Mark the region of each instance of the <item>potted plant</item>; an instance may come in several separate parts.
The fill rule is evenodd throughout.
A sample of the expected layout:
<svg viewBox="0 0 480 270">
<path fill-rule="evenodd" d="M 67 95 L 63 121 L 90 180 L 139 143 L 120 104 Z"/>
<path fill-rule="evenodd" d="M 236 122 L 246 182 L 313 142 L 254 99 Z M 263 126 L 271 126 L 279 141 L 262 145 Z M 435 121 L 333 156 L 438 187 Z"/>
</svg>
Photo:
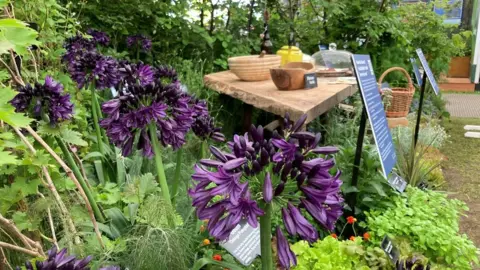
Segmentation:
<svg viewBox="0 0 480 270">
<path fill-rule="evenodd" d="M 471 49 L 471 43 L 472 31 L 462 31 L 452 35 L 452 40 L 455 46 L 456 50 L 455 55 L 451 60 L 448 73 L 448 77 L 453 78 L 470 78 Z"/>
</svg>

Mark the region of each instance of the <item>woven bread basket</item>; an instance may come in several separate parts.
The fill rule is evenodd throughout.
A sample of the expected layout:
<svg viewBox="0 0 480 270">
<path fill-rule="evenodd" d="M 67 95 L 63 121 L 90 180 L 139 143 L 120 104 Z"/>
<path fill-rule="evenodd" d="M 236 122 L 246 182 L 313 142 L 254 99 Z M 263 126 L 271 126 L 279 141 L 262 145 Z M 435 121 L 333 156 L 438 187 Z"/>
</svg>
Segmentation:
<svg viewBox="0 0 480 270">
<path fill-rule="evenodd" d="M 229 69 L 238 77 L 242 80 L 247 81 L 262 81 L 271 79 L 270 69 L 279 67 L 281 62 L 281 57 L 277 55 L 264 55 L 262 58 L 257 55 L 253 55 L 251 56 L 242 56 L 229 58 L 228 61 Z"/>
<path fill-rule="evenodd" d="M 409 112 L 415 90 L 412 80 L 410 76 L 406 70 L 400 67 L 393 67 L 388 69 L 380 76 L 379 80 L 378 85 L 381 86 L 384 79 L 389 73 L 395 71 L 399 71 L 403 73 L 407 79 L 407 87 L 392 87 L 392 98 L 390 106 L 387 107 L 386 112 L 386 116 L 391 118 L 406 117 Z"/>
</svg>

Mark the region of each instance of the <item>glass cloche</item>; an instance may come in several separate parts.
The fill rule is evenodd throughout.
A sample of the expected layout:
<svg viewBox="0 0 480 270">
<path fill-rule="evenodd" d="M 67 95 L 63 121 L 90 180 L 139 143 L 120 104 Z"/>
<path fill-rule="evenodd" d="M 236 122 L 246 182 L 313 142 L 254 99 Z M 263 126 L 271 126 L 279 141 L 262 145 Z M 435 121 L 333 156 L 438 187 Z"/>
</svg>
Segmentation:
<svg viewBox="0 0 480 270">
<path fill-rule="evenodd" d="M 315 62 L 315 68 L 317 75 L 322 76 L 348 76 L 352 75 L 353 68 L 351 58 L 352 53 L 342 50 L 328 49 L 330 50 L 322 50 L 311 55 Z"/>
</svg>

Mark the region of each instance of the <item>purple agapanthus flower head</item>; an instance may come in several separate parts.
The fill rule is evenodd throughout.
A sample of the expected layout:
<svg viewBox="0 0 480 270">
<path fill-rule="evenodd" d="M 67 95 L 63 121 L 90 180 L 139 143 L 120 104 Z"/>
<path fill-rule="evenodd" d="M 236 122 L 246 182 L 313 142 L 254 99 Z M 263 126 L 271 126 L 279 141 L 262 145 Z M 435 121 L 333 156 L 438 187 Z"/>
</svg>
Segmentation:
<svg viewBox="0 0 480 270">
<path fill-rule="evenodd" d="M 157 132 L 156 137 L 163 146 L 170 146 L 174 149 L 178 149 L 185 143 L 186 135 L 191 128 L 196 118 L 196 110 L 191 96 L 181 91 L 180 84 L 175 75 L 169 78 L 168 82 L 163 81 L 159 74 L 156 68 L 152 75 L 152 68 L 141 63 L 134 65 L 126 63 L 120 63 L 120 70 L 124 74 L 124 86 L 120 89 L 117 97 L 103 104 L 102 109 L 107 117 L 101 121 L 100 125 L 105 128 L 110 139 L 115 145 L 121 148 L 124 156 L 128 156 L 134 149 L 141 149 L 146 157 L 153 157 L 153 152 L 151 143 L 152 137 L 148 130 L 149 125 L 155 125 Z M 134 146 L 135 134 L 139 134 L 138 141 Z M 176 74 L 169 72 L 169 76 Z"/>
<path fill-rule="evenodd" d="M 129 48 L 137 46 L 141 48 L 143 50 L 141 51 L 147 52 L 151 50 L 152 45 L 152 41 L 144 35 L 139 35 L 132 35 L 127 37 L 127 47 L 129 47 Z"/>
<path fill-rule="evenodd" d="M 220 142 L 225 142 L 225 136 L 220 132 L 221 128 L 215 126 L 215 119 L 210 116 L 207 105 L 206 101 L 192 98 L 192 104 L 194 112 L 194 117 L 195 121 L 192 125 L 192 130 L 196 136 L 203 140 L 206 140 L 210 138 L 215 141 Z"/>
<path fill-rule="evenodd" d="M 95 51 L 95 42 L 82 36 L 79 32 L 78 34 L 72 37 L 66 39 L 63 46 L 66 50 L 65 54 L 62 56 L 62 60 L 68 64 L 74 61 L 79 59 L 83 54 L 83 53 L 88 52 Z"/>
<path fill-rule="evenodd" d="M 94 83 L 96 89 L 103 89 L 113 87 L 117 85 L 121 78 L 118 68 L 118 64 L 116 60 L 110 57 L 102 55 L 95 51 L 90 51 L 88 52 L 84 52 L 79 59 L 71 62 L 68 66 L 68 70 L 72 79 L 77 83 L 78 88 L 82 88 L 87 85 Z"/>
<path fill-rule="evenodd" d="M 47 251 L 48 257 L 45 261 L 37 260 L 35 262 L 35 268 L 30 261 L 25 261 L 25 268 L 28 270 L 51 270 L 55 269 L 72 270 L 86 270 L 91 268 L 88 265 L 92 259 L 92 256 L 88 256 L 83 259 L 77 259 L 74 255 L 67 256 L 67 249 L 65 248 L 59 251 L 54 247 Z M 17 269 L 21 269 L 18 266 Z"/>
<path fill-rule="evenodd" d="M 110 39 L 108 35 L 104 32 L 93 29 L 89 29 L 88 28 L 87 33 L 92 36 L 94 42 L 97 44 L 105 46 L 108 46 Z"/>
<path fill-rule="evenodd" d="M 130 63 L 127 61 L 120 61 L 118 69 L 121 75 L 124 84 L 131 85 L 138 84 L 142 86 L 152 83 L 155 79 L 155 72 L 154 68 L 141 62 L 134 64 Z"/>
<path fill-rule="evenodd" d="M 29 84 L 18 89 L 19 93 L 9 102 L 15 107 L 17 112 L 28 112 L 33 117 L 37 119 L 48 118 L 51 125 L 55 125 L 62 121 L 71 119 L 73 112 L 73 105 L 70 101 L 70 95 L 63 92 L 63 85 L 53 80 L 50 76 L 46 76 L 44 85 L 37 83 L 33 86 Z"/>
<path fill-rule="evenodd" d="M 213 159 L 203 159 L 195 167 L 195 172 L 192 176 L 195 186 L 188 191 L 199 218 L 209 220 L 208 230 L 211 235 L 219 240 L 225 240 L 242 219 L 248 221 L 252 226 L 256 225 L 256 219 L 263 214 L 263 209 L 255 208 L 257 202 L 276 204 L 280 211 L 286 231 L 291 235 L 312 242 L 316 241 L 319 236 L 316 226 L 305 217 L 309 214 L 320 226 L 327 230 L 333 230 L 335 223 L 343 212 L 343 199 L 340 194 L 340 187 L 342 183 L 339 179 L 340 171 L 332 176 L 331 171 L 335 164 L 331 155 L 339 150 L 334 147 L 319 147 L 321 135 L 300 130 L 306 121 L 306 115 L 293 124 L 288 123 L 282 133 L 274 132 L 272 137 L 267 137 L 262 127 L 251 127 L 249 131 L 243 135 L 235 135 L 233 141 L 227 143 L 228 152 L 216 147 L 209 147 Z M 281 265 L 286 268 L 296 264 L 296 258 L 289 248 L 288 243 L 279 227 L 277 233 L 278 252 Z"/>
</svg>

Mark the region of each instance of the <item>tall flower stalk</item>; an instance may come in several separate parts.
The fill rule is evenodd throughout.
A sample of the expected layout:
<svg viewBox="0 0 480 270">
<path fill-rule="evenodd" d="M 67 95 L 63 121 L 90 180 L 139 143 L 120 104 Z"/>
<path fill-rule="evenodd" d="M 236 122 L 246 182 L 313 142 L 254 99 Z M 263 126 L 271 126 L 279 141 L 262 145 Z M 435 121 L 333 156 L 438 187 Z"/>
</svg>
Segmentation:
<svg viewBox="0 0 480 270">
<path fill-rule="evenodd" d="M 320 135 L 300 130 L 306 119 L 305 115 L 292 126 L 287 115 L 285 122 L 285 129 L 280 134 L 275 132 L 271 139 L 264 136 L 263 127 L 253 127 L 243 136 L 235 135 L 233 141 L 226 143 L 230 151 L 225 152 L 213 146 L 209 147 L 214 159 L 202 159 L 195 167 L 195 172 L 192 176 L 195 186 L 188 190 L 199 219 L 208 220 L 208 232 L 219 241 L 228 239 L 231 232 L 242 220 L 246 220 L 250 226 L 257 227 L 260 218 L 261 249 L 262 269 L 274 270 L 271 247 L 271 222 L 274 208 L 280 208 L 285 230 L 293 237 L 297 236 L 310 242 L 316 241 L 319 236 L 317 228 L 304 217 L 308 212 L 322 228 L 330 231 L 334 229 L 334 225 L 343 212 L 343 199 L 340 195 L 340 171 L 333 175 L 329 173 L 335 164 L 331 155 L 339 150 L 334 147 L 319 147 Z M 278 226 L 276 230 L 278 261 L 281 267 L 287 269 L 296 264 L 296 257 L 290 249 L 282 228 Z"/>
<path fill-rule="evenodd" d="M 137 149 L 142 151 L 143 155 L 148 158 L 154 158 L 159 182 L 165 202 L 171 204 L 172 198 L 166 178 L 162 157 L 162 147 L 171 147 L 178 151 L 185 142 L 185 137 L 195 119 L 193 109 L 190 105 L 190 97 L 182 93 L 176 74 L 173 70 L 164 67 L 154 68 L 141 64 L 130 64 L 123 61 L 120 65 L 120 70 L 125 76 L 118 93 L 118 96 L 102 105 L 102 111 L 107 117 L 101 120 L 100 124 L 105 130 L 113 144 L 122 149 L 122 155 L 127 156 Z M 173 224 L 173 219 L 169 221 Z"/>
</svg>

